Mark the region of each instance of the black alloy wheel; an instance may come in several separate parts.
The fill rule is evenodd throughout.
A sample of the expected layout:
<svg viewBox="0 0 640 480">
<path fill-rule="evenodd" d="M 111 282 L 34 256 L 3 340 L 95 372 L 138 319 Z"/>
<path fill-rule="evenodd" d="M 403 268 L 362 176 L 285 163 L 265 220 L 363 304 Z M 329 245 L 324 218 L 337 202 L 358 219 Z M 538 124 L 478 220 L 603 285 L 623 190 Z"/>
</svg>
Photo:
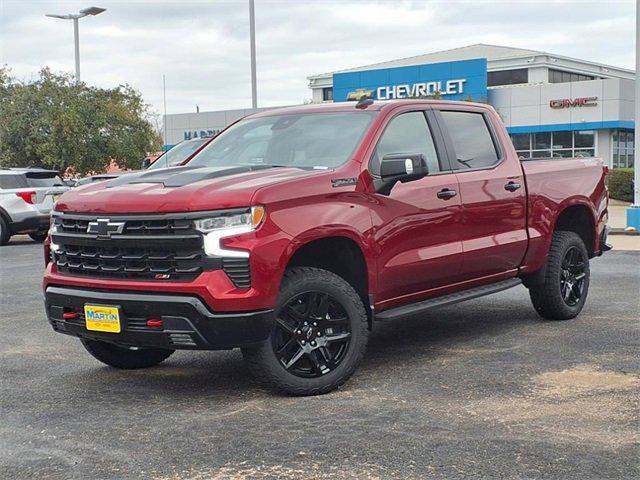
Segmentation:
<svg viewBox="0 0 640 480">
<path fill-rule="evenodd" d="M 293 395 L 315 395 L 327 393 L 339 387 L 349 379 L 363 359 L 368 341 L 369 323 L 362 296 L 343 278 L 332 272 L 319 268 L 302 266 L 288 269 L 284 275 L 276 305 L 274 319 L 269 338 L 262 342 L 242 348 L 243 355 L 251 371 L 259 381 Z"/>
<path fill-rule="evenodd" d="M 579 303 L 583 294 L 586 275 L 585 266 L 585 259 L 582 252 L 577 247 L 572 247 L 566 252 L 562 262 L 560 278 L 560 284 L 561 294 L 564 301 L 568 306 L 573 307 Z"/>
<path fill-rule="evenodd" d="M 335 369 L 345 357 L 351 342 L 351 329 L 347 312 L 337 299 L 325 292 L 311 291 L 295 295 L 276 313 L 276 332 L 272 337 L 272 347 L 277 358 L 286 370 L 299 377 L 316 378 L 324 375 Z"/>
<path fill-rule="evenodd" d="M 588 293 L 590 280 L 589 253 L 582 238 L 574 232 L 568 231 L 558 231 L 554 232 L 544 268 L 541 272 L 542 276 L 538 282 L 529 286 L 530 297 L 534 307 L 540 316 L 549 320 L 568 320 L 576 317 L 582 310 L 585 304 Z"/>
</svg>

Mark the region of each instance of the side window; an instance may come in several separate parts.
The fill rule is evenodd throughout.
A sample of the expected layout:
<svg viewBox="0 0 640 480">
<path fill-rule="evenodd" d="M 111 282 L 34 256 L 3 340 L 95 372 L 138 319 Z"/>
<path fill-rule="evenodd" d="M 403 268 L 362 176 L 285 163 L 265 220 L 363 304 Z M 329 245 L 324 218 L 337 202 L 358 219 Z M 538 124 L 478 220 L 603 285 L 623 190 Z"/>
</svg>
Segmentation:
<svg viewBox="0 0 640 480">
<path fill-rule="evenodd" d="M 423 112 L 408 112 L 395 117 L 387 126 L 378 144 L 369 166 L 372 175 L 380 175 L 380 161 L 386 154 L 405 154 L 422 153 L 426 160 L 430 174 L 441 170 L 433 140 L 427 121 Z"/>
<path fill-rule="evenodd" d="M 498 162 L 498 154 L 483 114 L 471 112 L 453 111 L 442 111 L 441 114 L 444 120 L 455 151 L 456 161 L 454 168 L 462 170 L 467 169 L 488 167 L 494 165 Z"/>
<path fill-rule="evenodd" d="M 16 174 L 17 175 L 9 174 L 4 175 L 0 174 L 0 189 L 12 189 L 27 188 L 28 186 L 26 179 L 24 175 Z"/>
</svg>

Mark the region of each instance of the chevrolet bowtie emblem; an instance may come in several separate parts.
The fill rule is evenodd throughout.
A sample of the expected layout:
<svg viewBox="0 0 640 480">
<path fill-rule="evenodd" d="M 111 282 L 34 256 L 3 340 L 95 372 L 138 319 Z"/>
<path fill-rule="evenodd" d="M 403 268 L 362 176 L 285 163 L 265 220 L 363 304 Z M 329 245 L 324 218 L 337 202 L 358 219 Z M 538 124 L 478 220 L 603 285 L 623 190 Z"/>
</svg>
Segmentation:
<svg viewBox="0 0 640 480">
<path fill-rule="evenodd" d="M 122 234 L 125 224 L 124 222 L 112 222 L 108 219 L 102 219 L 100 218 L 95 221 L 88 223 L 87 233 L 96 234 L 98 238 L 109 238 L 113 234 Z"/>
</svg>

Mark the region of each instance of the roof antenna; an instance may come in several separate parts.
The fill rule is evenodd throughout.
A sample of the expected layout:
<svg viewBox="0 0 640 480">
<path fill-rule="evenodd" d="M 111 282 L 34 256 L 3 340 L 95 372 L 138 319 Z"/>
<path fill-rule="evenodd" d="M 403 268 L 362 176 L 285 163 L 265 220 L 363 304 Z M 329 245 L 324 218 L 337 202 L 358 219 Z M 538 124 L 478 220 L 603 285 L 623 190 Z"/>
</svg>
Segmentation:
<svg viewBox="0 0 640 480">
<path fill-rule="evenodd" d="M 374 103 L 374 100 L 364 95 L 359 99 L 355 107 L 359 109 L 366 109 L 366 108 Z"/>
</svg>

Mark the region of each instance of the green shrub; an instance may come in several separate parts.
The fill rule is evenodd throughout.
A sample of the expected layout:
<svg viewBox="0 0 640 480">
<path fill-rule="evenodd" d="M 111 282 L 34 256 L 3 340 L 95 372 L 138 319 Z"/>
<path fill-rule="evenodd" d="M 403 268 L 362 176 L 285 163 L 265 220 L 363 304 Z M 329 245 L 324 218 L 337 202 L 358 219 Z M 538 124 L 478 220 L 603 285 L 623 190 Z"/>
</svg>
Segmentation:
<svg viewBox="0 0 640 480">
<path fill-rule="evenodd" d="M 631 168 L 616 168 L 610 170 L 607 179 L 607 184 L 609 191 L 610 198 L 622 201 L 631 202 L 633 201 L 633 184 L 634 170 Z"/>
</svg>

